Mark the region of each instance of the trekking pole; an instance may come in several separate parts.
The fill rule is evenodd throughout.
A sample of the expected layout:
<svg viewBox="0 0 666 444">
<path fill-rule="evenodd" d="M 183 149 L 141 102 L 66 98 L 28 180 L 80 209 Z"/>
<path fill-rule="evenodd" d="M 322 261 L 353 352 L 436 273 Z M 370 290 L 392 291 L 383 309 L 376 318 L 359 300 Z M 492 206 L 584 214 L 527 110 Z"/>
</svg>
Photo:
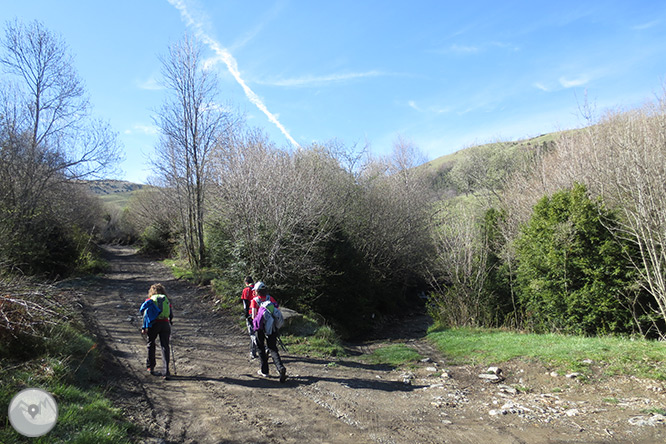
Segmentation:
<svg viewBox="0 0 666 444">
<path fill-rule="evenodd" d="M 171 351 L 174 374 L 175 375 L 177 375 L 176 361 L 174 349 L 172 340 L 171 342 L 170 340 L 170 347 Z M 173 328 L 171 331 L 173 336 Z"/>
<path fill-rule="evenodd" d="M 251 341 L 251 356 L 254 360 L 257 354 L 257 340 L 250 321 L 246 317 L 246 324 Z"/>
<path fill-rule="evenodd" d="M 276 337 L 278 345 L 281 347 L 284 352 L 288 352 L 288 351 L 282 340 L 280 335 L 279 335 Z"/>
</svg>

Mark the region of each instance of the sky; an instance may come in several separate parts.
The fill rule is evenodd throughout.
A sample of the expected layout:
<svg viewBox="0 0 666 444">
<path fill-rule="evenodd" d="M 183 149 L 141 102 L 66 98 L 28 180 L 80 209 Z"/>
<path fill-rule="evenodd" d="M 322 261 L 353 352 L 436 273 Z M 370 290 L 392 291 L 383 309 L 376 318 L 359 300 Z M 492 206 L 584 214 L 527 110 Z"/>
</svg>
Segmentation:
<svg viewBox="0 0 666 444">
<path fill-rule="evenodd" d="M 587 103 L 598 111 L 633 108 L 662 95 L 666 81 L 666 1 L 536 1 L 358 0 L 115 0 L 111 1 L 57 0 L 0 0 L 0 24 L 16 19 L 26 23 L 37 20 L 67 43 L 77 71 L 86 86 L 95 116 L 109 122 L 124 148 L 121 179 L 145 184 L 151 173 L 149 160 L 160 135 L 155 118 L 170 92 L 161 86 L 161 61 L 170 48 L 188 33 L 201 41 L 206 59 L 219 78 L 219 102 L 244 115 L 249 126 L 262 129 L 277 146 L 287 148 L 337 140 L 349 146 L 368 146 L 373 155 L 388 155 L 399 138 L 415 144 L 429 160 L 474 145 L 502 140 L 517 140 L 585 125 L 580 109 Z"/>
</svg>

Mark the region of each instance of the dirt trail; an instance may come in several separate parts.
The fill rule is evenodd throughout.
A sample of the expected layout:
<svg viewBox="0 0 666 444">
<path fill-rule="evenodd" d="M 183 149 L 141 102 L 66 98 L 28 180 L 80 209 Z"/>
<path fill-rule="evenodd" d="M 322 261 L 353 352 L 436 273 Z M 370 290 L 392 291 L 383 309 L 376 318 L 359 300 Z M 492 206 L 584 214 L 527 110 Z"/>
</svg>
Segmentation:
<svg viewBox="0 0 666 444">
<path fill-rule="evenodd" d="M 86 289 L 85 308 L 109 359 L 107 370 L 114 400 L 131 420 L 146 429 L 143 443 L 493 443 L 624 442 L 649 443 L 666 441 L 666 426 L 656 421 L 656 425 L 631 425 L 631 418 L 655 419 L 644 411 L 646 407 L 666 407 L 662 386 L 626 378 L 610 386 L 584 384 L 561 377 L 555 382 L 546 369 L 519 363 L 504 369 L 507 386 L 486 383 L 477 377 L 483 369 L 467 366 L 448 366 L 431 345 L 419 338 L 418 329 L 409 333 L 410 338 L 391 338 L 412 346 L 431 359 L 407 370 L 393 370 L 364 363 L 359 359 L 321 360 L 281 353 L 290 378 L 280 385 L 271 362 L 271 379 L 258 377 L 259 361 L 249 359 L 247 334 L 230 318 L 213 312 L 200 290 L 172 278 L 166 267 L 135 255 L 131 248 L 106 247 L 111 270 Z M 177 374 L 168 381 L 149 375 L 145 369 L 146 347 L 139 333 L 141 321 L 137 311 L 151 283 L 162 282 L 168 290 L 175 312 L 173 339 Z M 531 387 L 528 393 L 511 393 L 511 384 Z M 370 350 L 376 343 L 370 342 L 353 347 L 358 351 Z"/>
</svg>

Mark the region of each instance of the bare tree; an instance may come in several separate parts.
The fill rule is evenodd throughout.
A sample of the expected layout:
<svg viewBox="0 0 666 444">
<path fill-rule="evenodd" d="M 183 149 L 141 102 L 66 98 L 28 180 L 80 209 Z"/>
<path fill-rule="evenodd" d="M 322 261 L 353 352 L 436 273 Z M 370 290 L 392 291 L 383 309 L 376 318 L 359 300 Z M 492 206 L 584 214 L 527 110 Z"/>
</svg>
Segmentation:
<svg viewBox="0 0 666 444">
<path fill-rule="evenodd" d="M 417 167 L 424 162 L 425 158 L 416 145 L 399 137 L 394 143 L 391 155 L 370 162 L 357 182 L 360 186 L 358 196 L 349 203 L 351 210 L 346 212 L 345 225 L 352 234 L 359 249 L 376 270 L 386 277 L 401 279 L 423 266 L 430 256 L 427 252 L 431 249 L 429 228 L 432 209 L 424 175 Z"/>
<path fill-rule="evenodd" d="M 103 173 L 119 159 L 119 149 L 115 136 L 104 123 L 90 119 L 90 106 L 82 83 L 75 70 L 66 45 L 60 37 L 46 29 L 41 23 L 36 21 L 26 25 L 16 22 L 7 24 L 5 36 L 0 45 L 4 51 L 0 57 L 0 64 L 15 81 L 13 85 L 19 93 L 11 97 L 6 93 L 3 98 L 3 125 L 9 129 L 10 136 L 22 138 L 21 143 L 27 143 L 31 155 L 45 159 L 51 174 L 61 173 L 71 178 L 82 178 Z"/>
<path fill-rule="evenodd" d="M 435 248 L 434 265 L 430 270 L 430 281 L 434 291 L 431 300 L 431 314 L 444 326 L 486 326 L 491 324 L 493 307 L 488 303 L 489 297 L 485 288 L 491 271 L 489 260 L 489 241 L 480 228 L 480 217 L 479 213 L 483 213 L 483 208 L 474 208 L 470 206 L 451 203 L 441 214 L 436 228 L 433 232 Z"/>
<path fill-rule="evenodd" d="M 12 177 L 13 203 L 31 212 L 35 210 L 35 204 L 53 181 L 65 179 L 84 178 L 100 174 L 111 168 L 120 157 L 116 136 L 105 123 L 90 119 L 90 110 L 83 86 L 74 69 L 72 59 L 64 42 L 40 23 L 35 21 L 27 25 L 16 22 L 7 24 L 4 38 L 1 43 L 0 65 L 14 82 L 3 88 L 0 116 L 3 135 L 2 153 L 5 167 L 12 169 L 4 172 Z"/>
<path fill-rule="evenodd" d="M 321 258 L 319 249 L 330 237 L 342 218 L 338 215 L 344 211 L 343 202 L 353 184 L 352 176 L 342 169 L 327 147 L 316 145 L 290 152 L 278 149 L 261 133 L 254 131 L 236 132 L 229 143 L 213 155 L 215 192 L 211 203 L 216 219 L 227 221 L 234 243 L 243 246 L 245 259 L 266 278 L 278 282 L 288 277 L 291 272 L 303 275 L 315 275 L 321 271 Z"/>
<path fill-rule="evenodd" d="M 206 256 L 204 240 L 204 224 L 206 189 L 209 176 L 209 159 L 211 151 L 222 139 L 223 134 L 230 124 L 230 116 L 215 102 L 217 94 L 217 81 L 213 73 L 205 68 L 200 44 L 186 36 L 182 41 L 171 46 L 167 57 L 162 59 L 164 82 L 171 95 L 162 108 L 156 120 L 162 135 L 154 165 L 159 173 L 158 182 L 168 189 L 173 201 L 173 207 L 179 212 L 186 254 L 190 265 L 197 270 L 205 265 Z"/>
<path fill-rule="evenodd" d="M 106 123 L 93 119 L 83 85 L 76 72 L 67 47 L 61 38 L 36 21 L 26 25 L 16 21 L 6 25 L 4 38 L 0 40 L 0 69 L 6 74 L 0 93 L 0 224 L 1 251 L 12 258 L 31 256 L 32 263 L 40 263 L 37 250 L 58 249 L 51 240 L 66 231 L 69 225 L 78 223 L 83 219 L 69 208 L 80 208 L 73 203 L 70 184 L 71 180 L 94 177 L 110 171 L 120 158 L 118 141 Z M 66 208 L 58 207 L 66 194 L 71 200 Z"/>
</svg>

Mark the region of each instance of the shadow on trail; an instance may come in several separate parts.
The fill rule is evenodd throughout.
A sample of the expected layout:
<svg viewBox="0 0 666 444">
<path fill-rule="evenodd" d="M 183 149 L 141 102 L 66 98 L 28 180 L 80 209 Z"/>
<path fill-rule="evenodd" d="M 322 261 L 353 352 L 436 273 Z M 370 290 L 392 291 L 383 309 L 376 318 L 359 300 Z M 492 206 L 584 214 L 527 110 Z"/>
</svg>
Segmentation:
<svg viewBox="0 0 666 444">
<path fill-rule="evenodd" d="M 176 375 L 169 375 L 169 381 L 183 381 L 206 382 L 220 382 L 225 383 L 227 378 L 223 377 L 215 377 L 199 375 L 194 376 Z"/>
<path fill-rule="evenodd" d="M 333 360 L 329 360 L 297 356 L 297 357 L 282 356 L 282 361 L 287 362 L 293 361 L 296 362 L 302 362 L 315 365 L 320 365 L 325 367 L 331 365 L 335 367 L 346 367 L 354 369 L 359 369 L 372 371 L 385 372 L 395 369 L 395 367 L 387 364 L 375 364 L 341 359 Z"/>
<path fill-rule="evenodd" d="M 410 392 L 426 386 L 408 385 L 394 381 L 387 381 L 356 378 L 342 378 L 330 377 L 308 376 L 294 376 L 288 378 L 285 383 L 280 383 L 277 378 L 273 379 L 258 378 L 252 379 L 241 379 L 225 377 L 218 379 L 225 383 L 250 388 L 293 388 L 301 386 L 309 386 L 321 382 L 332 382 L 351 389 L 362 389 L 375 390 L 387 392 Z"/>
</svg>

